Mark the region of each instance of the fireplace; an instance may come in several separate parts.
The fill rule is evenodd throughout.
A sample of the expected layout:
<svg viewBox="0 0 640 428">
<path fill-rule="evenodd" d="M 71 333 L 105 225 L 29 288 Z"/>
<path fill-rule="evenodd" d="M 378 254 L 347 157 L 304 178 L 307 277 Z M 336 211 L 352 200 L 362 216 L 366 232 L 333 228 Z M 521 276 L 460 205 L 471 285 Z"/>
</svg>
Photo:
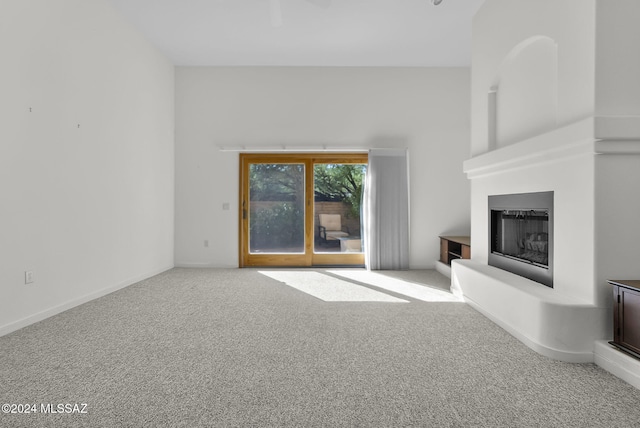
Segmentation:
<svg viewBox="0 0 640 428">
<path fill-rule="evenodd" d="M 489 264 L 535 281 L 552 288 L 553 284 L 553 192 L 526 193 L 489 196 Z"/>
</svg>

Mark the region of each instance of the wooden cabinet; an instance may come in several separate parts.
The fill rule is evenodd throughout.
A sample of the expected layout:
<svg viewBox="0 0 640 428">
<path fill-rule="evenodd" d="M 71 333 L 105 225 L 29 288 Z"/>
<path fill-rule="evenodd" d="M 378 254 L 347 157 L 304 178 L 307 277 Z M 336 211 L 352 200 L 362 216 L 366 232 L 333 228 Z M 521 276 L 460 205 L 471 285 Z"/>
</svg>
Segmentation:
<svg viewBox="0 0 640 428">
<path fill-rule="evenodd" d="M 470 236 L 440 236 L 440 262 L 450 265 L 452 260 L 457 259 L 470 259 Z"/>
<path fill-rule="evenodd" d="M 613 286 L 613 302 L 614 340 L 609 343 L 635 357 L 640 359 L 640 280 L 611 280 L 607 281 Z"/>
</svg>

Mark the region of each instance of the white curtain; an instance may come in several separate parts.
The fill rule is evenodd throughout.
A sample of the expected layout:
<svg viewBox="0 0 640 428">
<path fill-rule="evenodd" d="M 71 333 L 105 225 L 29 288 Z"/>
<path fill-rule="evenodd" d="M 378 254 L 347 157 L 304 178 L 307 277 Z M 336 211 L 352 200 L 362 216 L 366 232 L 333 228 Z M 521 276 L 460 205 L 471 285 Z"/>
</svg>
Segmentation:
<svg viewBox="0 0 640 428">
<path fill-rule="evenodd" d="M 365 183 L 363 210 L 365 261 L 368 270 L 401 270 L 409 268 L 409 179 L 408 154 L 406 149 L 372 149 L 369 153 L 368 166 Z"/>
</svg>

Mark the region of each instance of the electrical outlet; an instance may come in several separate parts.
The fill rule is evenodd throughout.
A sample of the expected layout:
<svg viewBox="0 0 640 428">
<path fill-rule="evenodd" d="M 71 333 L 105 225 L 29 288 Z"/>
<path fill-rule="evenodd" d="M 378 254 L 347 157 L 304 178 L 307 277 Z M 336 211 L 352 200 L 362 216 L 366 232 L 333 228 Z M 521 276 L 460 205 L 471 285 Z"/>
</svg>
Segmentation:
<svg viewBox="0 0 640 428">
<path fill-rule="evenodd" d="M 230 204 L 227 202 L 226 202 L 222 204 L 222 209 L 226 211 L 230 209 Z"/>
<path fill-rule="evenodd" d="M 31 271 L 25 271 L 25 284 L 29 284 L 34 282 L 33 272 Z"/>
</svg>

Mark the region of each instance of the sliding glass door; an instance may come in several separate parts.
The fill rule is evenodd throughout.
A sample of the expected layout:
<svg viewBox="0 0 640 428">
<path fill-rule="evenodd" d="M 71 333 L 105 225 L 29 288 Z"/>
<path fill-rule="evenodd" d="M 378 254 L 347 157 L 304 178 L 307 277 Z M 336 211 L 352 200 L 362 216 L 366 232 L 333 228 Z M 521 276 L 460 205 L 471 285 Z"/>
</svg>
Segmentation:
<svg viewBox="0 0 640 428">
<path fill-rule="evenodd" d="M 240 154 L 240 266 L 302 266 L 325 265 L 362 265 L 364 261 L 362 250 L 363 240 L 360 213 L 362 193 L 367 160 L 366 154 L 284 154 L 272 155 Z"/>
</svg>

